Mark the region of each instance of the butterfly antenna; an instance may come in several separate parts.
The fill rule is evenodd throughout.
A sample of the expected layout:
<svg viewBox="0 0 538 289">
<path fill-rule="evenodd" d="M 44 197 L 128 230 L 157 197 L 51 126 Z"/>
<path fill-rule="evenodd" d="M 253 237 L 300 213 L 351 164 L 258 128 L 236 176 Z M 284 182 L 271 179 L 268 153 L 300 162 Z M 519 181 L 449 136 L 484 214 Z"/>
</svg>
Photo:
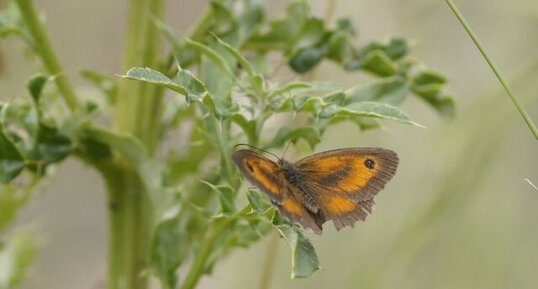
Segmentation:
<svg viewBox="0 0 538 289">
<path fill-rule="evenodd" d="M 276 155 L 275 154 L 263 149 L 247 144 L 243 143 L 239 144 L 236 144 L 234 147 L 234 149 L 239 146 L 246 146 L 250 148 L 258 151 L 261 152 L 274 156 L 275 158 L 280 160 L 280 158 Z"/>
<path fill-rule="evenodd" d="M 282 160 L 283 160 L 286 154 L 291 143 L 291 141 L 289 141 L 284 151 L 282 158 L 279 159 Z"/>
</svg>

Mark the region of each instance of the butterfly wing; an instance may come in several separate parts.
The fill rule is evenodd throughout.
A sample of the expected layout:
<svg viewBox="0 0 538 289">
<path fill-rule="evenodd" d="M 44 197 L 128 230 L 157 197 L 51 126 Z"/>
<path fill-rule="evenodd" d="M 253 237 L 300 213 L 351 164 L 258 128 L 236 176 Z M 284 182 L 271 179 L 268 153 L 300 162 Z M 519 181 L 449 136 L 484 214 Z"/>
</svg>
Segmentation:
<svg viewBox="0 0 538 289">
<path fill-rule="evenodd" d="M 321 233 L 321 224 L 326 221 L 321 214 L 315 214 L 307 210 L 302 203 L 300 192 L 288 182 L 277 164 L 269 159 L 255 152 L 248 150 L 239 150 L 234 153 L 233 159 L 245 177 L 268 195 L 271 201 L 285 217 L 304 226 L 312 229 L 317 233 Z"/>
<path fill-rule="evenodd" d="M 391 150 L 379 148 L 348 148 L 318 153 L 300 160 L 294 164 L 301 173 L 304 190 L 314 198 L 325 218 L 332 220 L 337 229 L 347 226 L 351 226 L 359 220 L 364 220 L 371 211 L 374 204 L 373 198 L 395 174 L 399 160 L 397 154 Z"/>
</svg>

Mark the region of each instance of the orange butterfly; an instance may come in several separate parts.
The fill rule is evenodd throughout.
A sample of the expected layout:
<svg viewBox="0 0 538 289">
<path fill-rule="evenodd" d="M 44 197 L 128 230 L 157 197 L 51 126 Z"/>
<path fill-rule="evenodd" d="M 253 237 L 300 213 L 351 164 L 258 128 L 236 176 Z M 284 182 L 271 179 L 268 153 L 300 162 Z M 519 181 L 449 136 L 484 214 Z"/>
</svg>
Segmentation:
<svg viewBox="0 0 538 289">
<path fill-rule="evenodd" d="M 374 205 L 374 197 L 394 175 L 399 162 L 397 154 L 391 150 L 380 148 L 344 148 L 318 153 L 302 159 L 293 164 L 281 158 L 275 162 L 252 150 L 242 149 L 235 152 L 233 156 L 235 162 L 247 179 L 258 187 L 269 196 L 272 203 L 278 208 L 282 215 L 306 228 L 310 228 L 319 235 L 322 230 L 322 224 L 331 219 L 338 230 L 346 226 L 352 226 L 359 220 L 365 220 L 366 216 L 371 212 Z"/>
</svg>

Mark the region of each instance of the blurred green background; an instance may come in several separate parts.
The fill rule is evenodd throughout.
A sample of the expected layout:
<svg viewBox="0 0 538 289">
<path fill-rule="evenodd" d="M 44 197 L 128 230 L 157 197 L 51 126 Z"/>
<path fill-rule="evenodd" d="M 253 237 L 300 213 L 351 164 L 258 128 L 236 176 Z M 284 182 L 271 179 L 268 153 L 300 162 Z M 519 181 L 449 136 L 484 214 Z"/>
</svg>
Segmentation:
<svg viewBox="0 0 538 289">
<path fill-rule="evenodd" d="M 457 99 L 458 111 L 454 121 L 444 122 L 421 102 L 412 98 L 402 107 L 416 121 L 429 127 L 425 129 L 385 122 L 385 129 L 361 133 L 354 125 L 342 124 L 329 130 L 316 151 L 349 146 L 383 146 L 399 152 L 401 163 L 397 175 L 378 197 L 374 214 L 354 228 L 337 232 L 330 223 L 322 236 L 309 234 L 318 252 L 323 269 L 306 280 L 290 280 L 290 252 L 283 241 L 279 241 L 271 288 L 535 288 L 538 283 L 538 225 L 538 193 L 524 179 L 528 178 L 538 184 L 538 145 L 473 44 L 443 1 L 339 0 L 333 17 L 350 16 L 359 27 L 359 41 L 385 40 L 392 36 L 403 36 L 412 42 L 412 54 L 449 78 L 449 87 Z M 107 219 L 104 185 L 95 172 L 81 163 L 71 160 L 58 167 L 57 177 L 32 199 L 19 218 L 18 224 L 30 227 L 40 235 L 41 248 L 34 266 L 22 288 L 103 288 L 106 272 Z M 66 68 L 66 73 L 78 80 L 82 89 L 91 94 L 93 89 L 76 77 L 79 70 L 90 69 L 119 74 L 127 1 L 40 1 L 36 3 L 44 10 L 54 44 Z M 538 3 L 534 0 L 499 1 L 478 0 L 456 2 L 501 70 L 523 100 L 532 117 L 537 120 L 538 56 L 536 52 L 538 19 Z M 271 236 L 248 249 L 236 251 L 219 264 L 212 276 L 203 278 L 199 288 L 258 288 Z M 25 94 L 25 83 L 32 71 L 30 61 L 19 54 L 22 44 L 12 40 L 4 43 L 0 49 L 4 55 L 4 69 L 0 82 L 0 97 L 4 100 Z M 207 1 L 170 1 L 167 14 L 170 25 L 179 31 L 185 31 L 203 10 Z M 361 74 L 346 74 L 329 63 L 322 63 L 317 79 L 352 86 L 368 80 Z M 280 14 L 288 1 L 272 0 L 267 3 L 270 13 Z M 312 1 L 314 13 L 323 17 L 327 1 Z M 288 156 L 293 159 L 303 156 L 295 151 Z"/>
</svg>

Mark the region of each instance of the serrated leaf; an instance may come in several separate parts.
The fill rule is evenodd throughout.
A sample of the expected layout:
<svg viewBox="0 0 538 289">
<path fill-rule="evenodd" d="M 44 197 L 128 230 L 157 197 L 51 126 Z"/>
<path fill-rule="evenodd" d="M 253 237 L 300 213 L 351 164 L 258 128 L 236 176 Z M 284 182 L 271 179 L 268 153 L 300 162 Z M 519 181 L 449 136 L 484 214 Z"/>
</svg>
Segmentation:
<svg viewBox="0 0 538 289">
<path fill-rule="evenodd" d="M 275 227 L 288 244 L 292 252 L 291 257 L 292 268 L 291 277 L 294 278 L 307 278 L 320 268 L 319 260 L 314 248 L 308 239 L 304 234 L 304 232 L 300 227 L 284 224 L 276 225 Z"/>
<path fill-rule="evenodd" d="M 4 128 L 4 112 L 6 108 L 4 105 L 0 105 L 0 182 L 6 183 L 14 179 L 17 175 L 21 173 L 24 168 L 25 164 L 24 158 L 22 154 L 11 139 L 6 132 Z"/>
<path fill-rule="evenodd" d="M 120 76 L 127 79 L 143 81 L 149 83 L 161 85 L 181 94 L 187 95 L 185 88 L 179 85 L 163 74 L 150 68 L 142 68 L 136 67 L 138 68 L 132 68 L 127 71 L 126 75 Z"/>
</svg>

